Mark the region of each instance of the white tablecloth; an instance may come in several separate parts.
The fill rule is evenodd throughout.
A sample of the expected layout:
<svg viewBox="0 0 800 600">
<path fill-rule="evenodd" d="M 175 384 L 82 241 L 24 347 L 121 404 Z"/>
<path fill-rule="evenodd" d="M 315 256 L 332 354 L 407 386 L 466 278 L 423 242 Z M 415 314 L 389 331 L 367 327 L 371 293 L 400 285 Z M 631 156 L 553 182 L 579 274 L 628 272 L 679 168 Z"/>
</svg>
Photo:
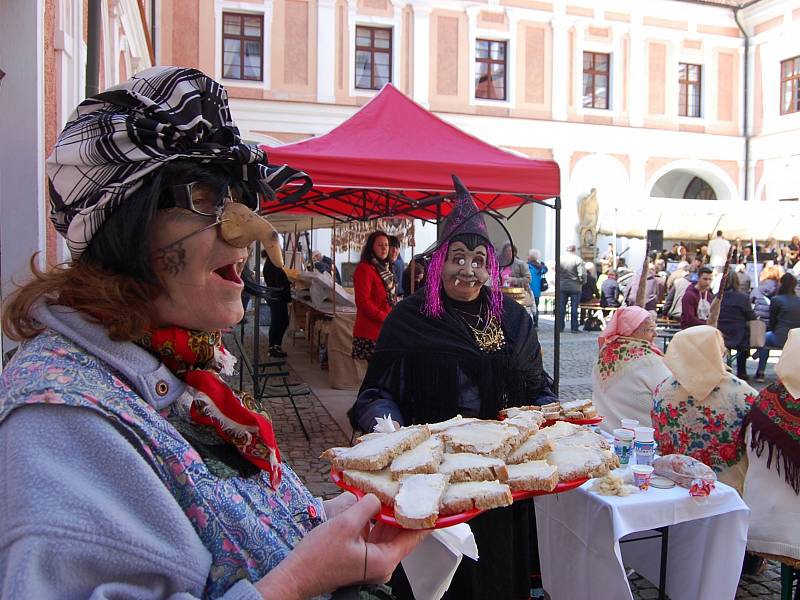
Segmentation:
<svg viewBox="0 0 800 600">
<path fill-rule="evenodd" d="M 538 538 L 543 584 L 553 600 L 615 600 L 632 599 L 623 563 L 657 585 L 661 540 L 655 539 L 619 544 L 619 540 L 628 535 L 670 525 L 666 582 L 666 594 L 674 600 L 733 599 L 736 593 L 747 537 L 749 510 L 733 488 L 720 483 L 708 498 L 700 499 L 690 497 L 687 490 L 677 486 L 669 490 L 655 489 L 625 497 L 600 496 L 588 491 L 591 481 L 580 488 L 563 494 L 542 496 L 535 499 Z"/>
</svg>

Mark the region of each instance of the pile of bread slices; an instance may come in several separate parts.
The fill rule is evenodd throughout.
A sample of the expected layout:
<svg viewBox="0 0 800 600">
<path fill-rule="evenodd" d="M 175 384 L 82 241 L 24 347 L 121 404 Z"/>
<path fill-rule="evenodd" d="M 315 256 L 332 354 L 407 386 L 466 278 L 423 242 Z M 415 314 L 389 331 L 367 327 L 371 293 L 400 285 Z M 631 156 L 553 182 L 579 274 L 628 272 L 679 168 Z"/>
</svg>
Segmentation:
<svg viewBox="0 0 800 600">
<path fill-rule="evenodd" d="M 330 448 L 321 457 L 330 461 L 348 485 L 376 495 L 385 505 L 393 507 L 397 524 L 409 529 L 433 528 L 437 518 L 476 509 L 483 510 L 507 506 L 513 502 L 512 491 L 552 491 L 561 482 L 603 475 L 620 464 L 602 437 L 583 427 L 563 422 L 539 429 L 544 421 L 543 413 L 534 407 L 506 409 L 502 421 L 458 417 L 438 423 L 405 427 L 390 433 L 370 433 L 359 438 L 351 448 Z"/>
</svg>

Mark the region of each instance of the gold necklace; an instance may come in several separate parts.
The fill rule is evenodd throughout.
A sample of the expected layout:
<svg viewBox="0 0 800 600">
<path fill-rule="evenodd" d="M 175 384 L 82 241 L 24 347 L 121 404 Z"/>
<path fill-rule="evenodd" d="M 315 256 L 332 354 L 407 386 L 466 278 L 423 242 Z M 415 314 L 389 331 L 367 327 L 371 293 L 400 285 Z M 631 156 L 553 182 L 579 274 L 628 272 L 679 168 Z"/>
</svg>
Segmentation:
<svg viewBox="0 0 800 600">
<path fill-rule="evenodd" d="M 482 352 L 494 352 L 500 350 L 505 345 L 505 340 L 503 332 L 494 315 L 490 314 L 487 325 L 481 330 L 474 327 L 465 320 L 465 323 L 471 331 L 477 345 Z"/>
</svg>

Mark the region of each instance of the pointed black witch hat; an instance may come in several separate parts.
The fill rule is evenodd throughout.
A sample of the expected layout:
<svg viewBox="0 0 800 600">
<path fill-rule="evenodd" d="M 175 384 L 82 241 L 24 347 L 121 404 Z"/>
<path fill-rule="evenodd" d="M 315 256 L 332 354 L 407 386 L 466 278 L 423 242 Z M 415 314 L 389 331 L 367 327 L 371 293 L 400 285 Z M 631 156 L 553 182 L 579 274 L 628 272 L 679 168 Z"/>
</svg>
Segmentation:
<svg viewBox="0 0 800 600">
<path fill-rule="evenodd" d="M 456 175 L 452 175 L 455 192 L 455 199 L 451 210 L 443 222 L 437 241 L 422 253 L 424 257 L 429 257 L 444 244 L 461 235 L 476 235 L 484 239 L 486 243 L 494 248 L 501 268 L 511 264 L 514 258 L 507 258 L 503 260 L 501 251 L 504 246 L 512 244 L 511 236 L 502 222 L 494 215 L 486 211 L 479 210 L 471 194 L 461 181 Z"/>
</svg>

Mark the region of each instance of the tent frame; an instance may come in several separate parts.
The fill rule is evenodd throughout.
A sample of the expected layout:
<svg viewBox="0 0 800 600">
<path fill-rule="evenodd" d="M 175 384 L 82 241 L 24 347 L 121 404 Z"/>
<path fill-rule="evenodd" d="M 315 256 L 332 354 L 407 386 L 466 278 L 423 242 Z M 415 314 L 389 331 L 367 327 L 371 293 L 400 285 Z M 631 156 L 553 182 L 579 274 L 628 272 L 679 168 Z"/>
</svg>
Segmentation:
<svg viewBox="0 0 800 600">
<path fill-rule="evenodd" d="M 277 203 L 262 208 L 261 214 L 268 219 L 270 214 L 304 212 L 322 215 L 333 220 L 333 224 L 357 221 L 369 221 L 377 218 L 398 217 L 413 217 L 433 224 L 441 221 L 441 204 L 454 196 L 453 192 L 444 194 L 429 192 L 421 199 L 413 199 L 402 191 L 382 189 L 349 188 L 328 193 L 313 189 L 300 200 L 285 204 Z M 501 220 L 509 220 L 528 204 L 536 204 L 555 210 L 555 261 L 559 261 L 561 242 L 561 211 L 562 205 L 560 196 L 541 199 L 529 194 L 512 194 L 522 200 L 508 216 L 492 208 L 493 198 L 483 209 Z M 558 395 L 560 376 L 560 334 L 559 319 L 561 310 L 560 295 L 561 283 L 560 270 L 556 263 L 555 272 L 554 332 L 553 369 L 554 391 Z M 259 325 L 260 319 L 260 300 L 254 307 L 253 365 L 260 363 Z M 322 207 L 314 203 L 333 198 L 346 201 L 354 210 L 347 213 Z M 378 213 L 374 210 L 366 210 L 369 205 L 368 197 L 369 193 L 379 195 L 386 200 L 387 213 Z M 260 244 L 256 243 L 256 257 L 260 258 Z M 258 283 L 261 276 L 260 272 L 255 272 L 255 278 Z M 253 386 L 257 384 L 255 372 Z M 487 194 L 472 194 L 483 197 Z M 420 211 L 427 216 L 421 216 Z"/>
</svg>

